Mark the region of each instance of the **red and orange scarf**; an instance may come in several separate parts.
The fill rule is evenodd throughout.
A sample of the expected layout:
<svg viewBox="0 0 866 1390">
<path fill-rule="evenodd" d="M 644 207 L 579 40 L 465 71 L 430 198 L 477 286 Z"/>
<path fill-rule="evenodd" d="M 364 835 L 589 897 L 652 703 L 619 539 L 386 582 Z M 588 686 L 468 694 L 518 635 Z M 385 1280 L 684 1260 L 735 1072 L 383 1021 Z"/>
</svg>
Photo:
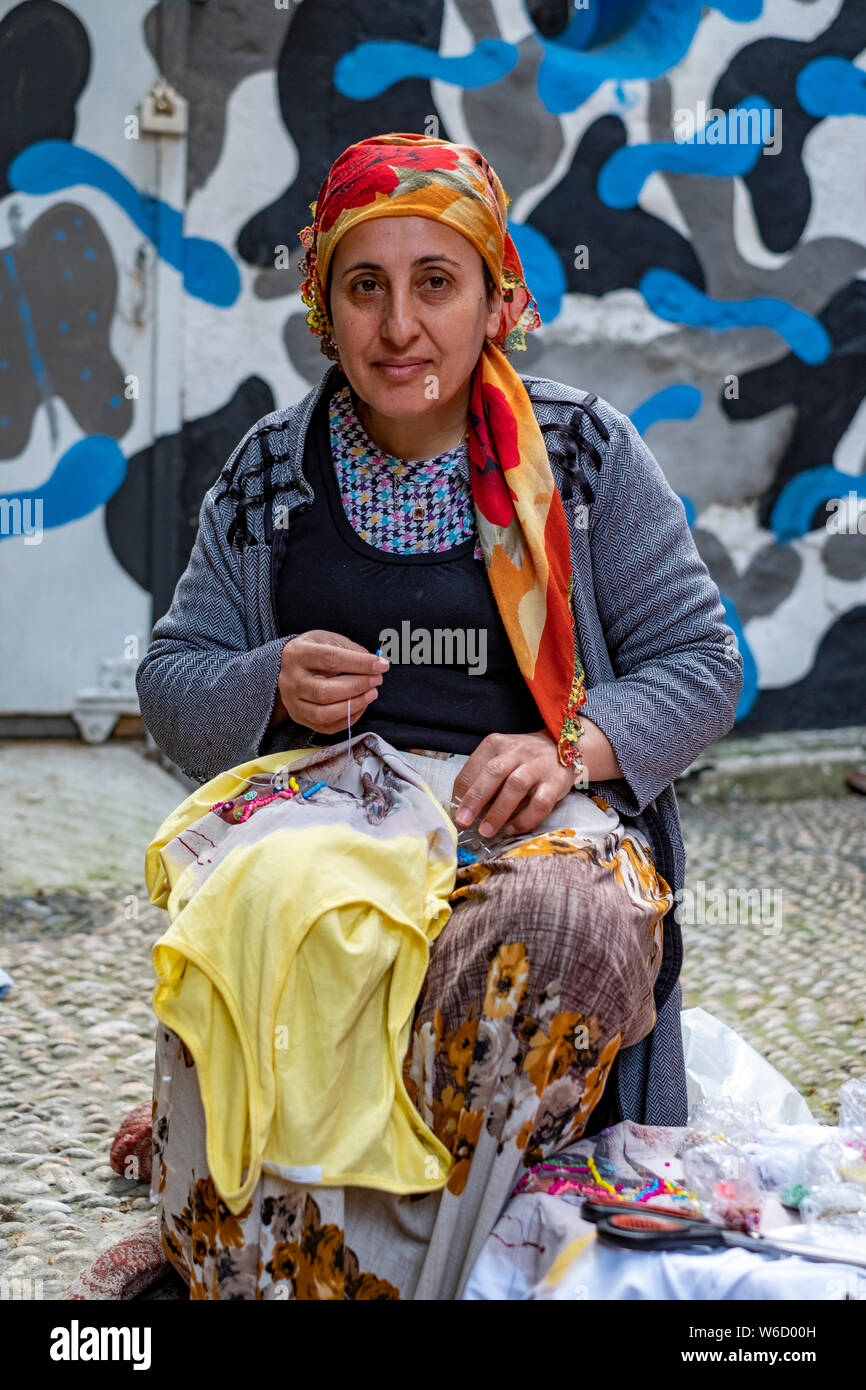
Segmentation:
<svg viewBox="0 0 866 1390">
<path fill-rule="evenodd" d="M 578 715 L 585 700 L 584 673 L 575 644 L 568 525 L 545 446 L 526 388 L 504 354 L 513 349 L 525 349 L 525 333 L 541 325 L 536 303 L 526 285 L 520 260 L 505 223 L 509 199 L 493 169 L 475 148 L 413 133 L 388 133 L 353 144 L 334 162 L 311 209 L 315 221 L 298 233 L 307 253 L 298 267 L 306 273 L 302 288 L 309 328 L 321 338 L 324 355 L 338 359 L 323 293 L 337 241 L 354 225 L 369 218 L 397 215 L 426 216 L 455 228 L 476 247 L 504 295 L 497 337 L 487 339 L 471 378 L 469 412 L 469 470 L 478 531 L 488 578 L 517 662 L 548 730 L 556 742 L 561 765 L 570 766 L 578 761 L 577 741 L 583 731 Z"/>
</svg>

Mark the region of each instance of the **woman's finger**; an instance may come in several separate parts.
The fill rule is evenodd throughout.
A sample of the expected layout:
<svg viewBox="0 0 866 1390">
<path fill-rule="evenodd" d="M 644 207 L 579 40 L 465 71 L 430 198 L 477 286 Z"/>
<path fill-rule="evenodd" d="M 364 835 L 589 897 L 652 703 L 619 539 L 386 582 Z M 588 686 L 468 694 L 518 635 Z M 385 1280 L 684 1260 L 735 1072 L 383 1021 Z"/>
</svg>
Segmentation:
<svg viewBox="0 0 866 1390">
<path fill-rule="evenodd" d="M 324 705 L 299 699 L 297 704 L 301 717 L 299 721 L 322 732 L 331 733 L 347 728 L 347 705 L 349 706 L 348 718 L 353 723 L 360 718 L 364 711 L 378 696 L 378 690 L 374 689 L 348 701 L 330 702 Z"/>
<path fill-rule="evenodd" d="M 357 675 L 347 673 L 342 675 L 327 677 L 314 674 L 306 676 L 298 681 L 295 688 L 300 699 L 321 709 L 334 705 L 345 704 L 348 700 L 365 696 L 369 690 L 382 684 L 383 676 L 370 673 Z"/>
<path fill-rule="evenodd" d="M 539 774 L 534 772 L 530 764 L 519 764 L 502 782 L 497 793 L 493 797 L 487 796 L 479 808 L 485 807 L 479 825 L 479 833 L 487 837 L 497 834 L 523 803 L 534 798 Z"/>
<path fill-rule="evenodd" d="M 534 795 L 522 804 L 507 818 L 504 828 L 506 834 L 523 834 L 536 829 L 558 802 L 547 785 L 541 782 Z"/>
<path fill-rule="evenodd" d="M 546 779 L 543 772 L 538 775 L 537 783 L 521 801 L 515 802 L 504 787 L 501 796 L 489 808 L 479 827 L 479 832 L 486 836 L 496 835 L 503 827 L 507 833 L 523 833 L 535 829 L 551 812 L 562 798 L 562 793 L 557 791 L 556 784 Z"/>
</svg>

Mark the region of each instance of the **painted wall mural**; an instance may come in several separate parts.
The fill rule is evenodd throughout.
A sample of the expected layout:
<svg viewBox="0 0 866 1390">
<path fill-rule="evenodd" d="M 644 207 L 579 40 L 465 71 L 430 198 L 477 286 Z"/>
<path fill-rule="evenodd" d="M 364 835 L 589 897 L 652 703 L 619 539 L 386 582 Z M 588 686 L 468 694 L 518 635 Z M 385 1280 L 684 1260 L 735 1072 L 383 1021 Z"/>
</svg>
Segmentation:
<svg viewBox="0 0 866 1390">
<path fill-rule="evenodd" d="M 9 524 L 0 536 L 0 578 L 15 595 L 22 626 L 42 622 L 80 554 L 73 588 L 85 609 L 97 587 L 102 603 L 64 688 L 43 673 L 25 682 L 30 713 L 72 708 L 76 679 L 92 679 L 129 632 L 147 636 L 151 595 L 160 603 L 189 556 L 201 497 L 242 435 L 260 416 L 298 399 L 326 368 L 299 301 L 298 234 L 330 162 L 347 144 L 382 130 L 425 131 L 476 145 L 494 164 L 511 198 L 510 225 L 544 322 L 514 366 L 595 391 L 632 418 L 684 503 L 699 552 L 716 580 L 744 657 L 746 677 L 735 733 L 866 723 L 866 7 L 858 0 L 532 0 L 415 0 L 412 6 L 346 0 L 125 0 L 124 6 L 30 0 L 0 8 L 0 82 L 14 74 L 19 103 L 0 113 L 0 482 L 8 520 L 41 504 L 46 541 L 37 548 Z M 124 123 L 160 73 L 189 104 L 187 136 L 129 138 Z M 21 682 L 0 674 L 0 714 L 19 711 Z"/>
</svg>

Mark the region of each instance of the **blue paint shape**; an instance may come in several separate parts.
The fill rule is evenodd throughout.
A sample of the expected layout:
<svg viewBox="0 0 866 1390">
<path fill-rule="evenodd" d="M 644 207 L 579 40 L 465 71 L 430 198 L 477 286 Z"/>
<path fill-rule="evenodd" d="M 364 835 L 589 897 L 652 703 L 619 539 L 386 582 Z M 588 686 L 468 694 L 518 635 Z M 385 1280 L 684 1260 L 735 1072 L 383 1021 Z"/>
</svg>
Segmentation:
<svg viewBox="0 0 866 1390">
<path fill-rule="evenodd" d="M 752 22 L 761 16 L 763 5 L 763 0 L 714 0 L 706 7 L 716 10 L 733 22 L 745 23 Z"/>
<path fill-rule="evenodd" d="M 735 722 L 742 720 L 751 710 L 759 694 L 757 665 L 747 640 L 734 603 L 725 593 L 720 590 L 720 595 L 725 611 L 725 620 L 734 632 L 739 650 L 743 660 L 743 684 L 736 711 Z"/>
<path fill-rule="evenodd" d="M 519 52 L 515 45 L 497 39 L 481 39 L 470 54 L 457 57 L 445 57 L 430 48 L 399 41 L 376 41 L 363 43 L 341 56 L 334 68 L 333 81 L 335 88 L 344 96 L 358 100 L 368 100 L 380 95 L 394 85 L 408 78 L 419 78 L 442 81 L 470 91 L 493 84 L 509 73 L 518 62 Z"/>
<path fill-rule="evenodd" d="M 726 112 L 724 118 L 713 118 L 689 139 L 669 142 L 653 142 L 620 148 L 607 161 L 600 171 L 597 183 L 598 197 L 608 206 L 620 209 L 636 206 L 645 181 L 653 173 L 659 171 L 724 178 L 744 175 L 751 171 L 762 153 L 761 125 L 768 120 L 760 113 L 767 112 L 772 126 L 773 110 L 761 96 L 749 96 L 736 109 L 759 113 L 755 118 L 750 116 L 743 121 L 749 136 L 747 141 L 739 142 L 740 122 L 735 112 Z M 713 139 L 715 132 L 723 137 L 722 143 L 705 143 L 708 133 Z"/>
<path fill-rule="evenodd" d="M 13 253 L 7 250 L 2 257 L 3 265 L 8 279 L 17 295 L 19 311 L 32 370 L 41 396 L 45 399 L 51 394 L 46 367 L 39 351 L 30 307 L 19 279 Z"/>
<path fill-rule="evenodd" d="M 797 98 L 802 108 L 809 114 L 819 117 L 855 115 L 866 116 L 866 72 L 848 60 L 840 57 L 825 56 L 817 59 L 806 65 L 798 75 L 795 86 Z"/>
<path fill-rule="evenodd" d="M 630 417 L 636 429 L 643 436 L 652 425 L 662 420 L 687 420 L 693 418 L 698 412 L 702 403 L 702 392 L 692 384 L 680 383 L 665 388 L 655 393 L 634 410 Z"/>
<path fill-rule="evenodd" d="M 584 49 L 584 45 L 592 41 L 587 11 L 575 10 L 567 29 L 554 41 L 537 38 L 544 52 L 537 85 L 539 99 L 548 110 L 555 114 L 573 111 L 607 80 L 653 80 L 677 65 L 689 49 L 702 16 L 703 0 L 643 0 L 626 30 L 613 39 Z M 763 7 L 762 0 L 717 0 L 712 6 L 734 22 L 747 23 L 759 17 Z M 602 23 L 608 7 L 593 5 L 590 9 L 600 11 Z"/>
<path fill-rule="evenodd" d="M 42 526 L 44 530 L 60 527 L 88 515 L 105 504 L 121 485 L 126 474 L 127 464 L 125 456 L 116 441 L 104 435 L 94 435 L 78 441 L 61 456 L 50 478 L 40 486 L 30 491 L 6 494 L 10 501 L 31 502 L 30 516 L 34 516 L 32 504 L 41 500 L 43 509 Z M 0 531 L 0 540 L 6 537 Z"/>
<path fill-rule="evenodd" d="M 774 330 L 785 340 L 793 354 L 811 366 L 826 361 L 832 350 L 832 341 L 824 325 L 817 319 L 780 299 L 761 297 L 739 301 L 719 301 L 711 298 L 674 272 L 655 267 L 645 273 L 638 286 L 650 309 L 659 317 L 668 321 L 720 332 L 731 329 L 761 326 Z"/>
<path fill-rule="evenodd" d="M 55 192 L 80 184 L 95 187 L 112 199 L 153 243 L 161 257 L 170 265 L 182 273 L 186 292 L 218 307 L 230 307 L 239 296 L 241 284 L 239 271 L 230 254 L 214 242 L 194 237 L 184 238 L 182 214 L 162 201 L 141 194 L 123 174 L 102 157 L 64 140 L 47 140 L 35 143 L 19 154 L 9 166 L 8 179 L 10 186 L 22 192 L 39 195 Z"/>
<path fill-rule="evenodd" d="M 646 4 L 646 0 L 604 0 L 604 5 L 592 4 L 587 0 L 583 0 L 582 7 L 578 8 L 577 3 L 568 30 L 568 46 L 582 51 L 606 42 L 616 37 L 627 27 L 631 27 Z"/>
<path fill-rule="evenodd" d="M 560 311 L 562 298 L 567 291 L 567 283 L 561 260 L 545 236 L 531 225 L 509 222 L 508 227 L 522 264 L 526 280 L 537 302 L 539 315 L 544 323 L 549 323 L 556 318 Z"/>
<path fill-rule="evenodd" d="M 808 532 L 812 518 L 817 508 L 834 498 L 845 498 L 852 491 L 862 498 L 866 498 L 866 476 L 848 474 L 828 465 L 805 471 L 792 478 L 783 488 L 772 510 L 770 524 L 780 541 L 789 541 L 803 536 Z"/>
</svg>

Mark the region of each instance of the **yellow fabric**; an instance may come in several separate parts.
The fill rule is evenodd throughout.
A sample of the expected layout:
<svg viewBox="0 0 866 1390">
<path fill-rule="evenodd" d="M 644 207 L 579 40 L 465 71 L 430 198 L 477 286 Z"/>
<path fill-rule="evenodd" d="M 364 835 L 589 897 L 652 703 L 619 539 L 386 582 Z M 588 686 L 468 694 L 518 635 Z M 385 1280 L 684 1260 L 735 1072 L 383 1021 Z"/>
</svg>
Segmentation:
<svg viewBox="0 0 866 1390">
<path fill-rule="evenodd" d="M 430 944 L 448 922 L 456 862 L 430 856 L 425 834 L 376 838 L 343 823 L 272 831 L 256 844 L 233 848 L 191 897 L 184 893 L 185 872 L 163 862 L 161 850 L 254 772 L 271 772 L 310 751 L 303 749 L 271 755 L 224 773 L 196 791 L 164 822 L 147 851 L 146 876 L 152 902 L 166 907 L 172 924 L 152 950 L 157 982 L 152 1003 L 157 1017 L 181 1037 L 195 1061 L 206 1121 L 208 1161 L 216 1188 L 231 1211 L 238 1215 L 251 1197 L 264 1163 L 303 1172 L 293 1180 L 374 1187 L 398 1193 L 429 1192 L 445 1186 L 451 1155 L 422 1121 L 403 1085 L 402 1070 L 414 1009 L 428 964 Z"/>
</svg>

